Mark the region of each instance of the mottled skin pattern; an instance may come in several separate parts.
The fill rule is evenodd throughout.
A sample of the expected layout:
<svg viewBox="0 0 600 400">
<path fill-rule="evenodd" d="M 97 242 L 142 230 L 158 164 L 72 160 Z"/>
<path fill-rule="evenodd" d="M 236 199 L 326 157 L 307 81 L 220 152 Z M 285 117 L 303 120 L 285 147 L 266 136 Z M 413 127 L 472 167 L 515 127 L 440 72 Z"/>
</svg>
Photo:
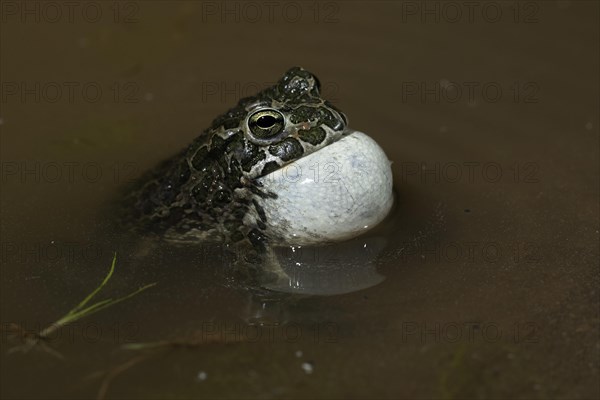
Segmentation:
<svg viewBox="0 0 600 400">
<path fill-rule="evenodd" d="M 236 106 L 214 120 L 211 126 L 192 142 L 189 147 L 142 177 L 139 184 L 126 197 L 132 222 L 144 231 L 152 231 L 168 240 L 182 242 L 216 240 L 228 243 L 246 243 L 259 254 L 267 249 L 269 234 L 269 222 L 255 199 L 277 197 L 277 193 L 266 193 L 255 180 L 341 138 L 346 132 L 347 121 L 345 116 L 320 96 L 319 83 L 315 76 L 299 67 L 287 71 L 278 83 L 252 97 L 241 99 Z"/>
</svg>

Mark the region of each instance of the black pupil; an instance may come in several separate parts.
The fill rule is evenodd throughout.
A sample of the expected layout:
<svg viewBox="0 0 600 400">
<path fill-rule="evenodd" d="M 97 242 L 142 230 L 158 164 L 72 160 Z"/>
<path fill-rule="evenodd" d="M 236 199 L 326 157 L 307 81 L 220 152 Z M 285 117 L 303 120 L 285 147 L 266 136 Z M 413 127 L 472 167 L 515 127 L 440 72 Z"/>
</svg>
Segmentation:
<svg viewBox="0 0 600 400">
<path fill-rule="evenodd" d="M 256 123 L 257 123 L 258 127 L 265 129 L 271 128 L 276 123 L 277 119 L 273 116 L 267 115 L 268 116 L 263 116 L 259 117 Z"/>
</svg>

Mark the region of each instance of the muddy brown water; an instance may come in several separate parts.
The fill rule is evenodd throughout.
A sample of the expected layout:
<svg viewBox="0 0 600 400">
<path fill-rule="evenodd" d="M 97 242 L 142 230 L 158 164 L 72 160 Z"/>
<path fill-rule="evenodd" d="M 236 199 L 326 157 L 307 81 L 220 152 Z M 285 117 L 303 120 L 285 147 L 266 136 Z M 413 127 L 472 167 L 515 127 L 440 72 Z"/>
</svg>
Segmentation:
<svg viewBox="0 0 600 400">
<path fill-rule="evenodd" d="M 381 1 L 248 3 L 134 1 L 86 3 L 77 7 L 61 2 L 3 2 L 1 27 L 2 145 L 1 389 L 3 398 L 570 398 L 599 397 L 598 239 L 599 7 L 595 1 L 450 3 Z M 297 278 L 324 295 L 284 296 L 266 303 L 252 291 L 234 287 L 219 274 L 220 254 L 160 244 L 147 250 L 106 218 L 106 208 L 126 182 L 185 146 L 217 115 L 242 97 L 268 85 L 294 64 L 318 74 L 326 96 L 349 115 L 351 126 L 372 136 L 392 159 L 397 199 L 392 216 L 362 239 L 379 246 L 376 255 L 321 276 L 318 269 Z M 158 286 L 56 332 L 50 344 L 64 359 L 39 351 L 7 353 L 15 344 L 6 332 L 10 322 L 34 333 L 66 313 L 103 279 L 115 250 L 119 255 L 116 273 L 99 298 L 123 295 L 148 282 Z M 123 351 L 122 344 L 166 341 L 188 343 L 154 352 Z M 252 325 L 261 314 L 264 325 Z"/>
</svg>

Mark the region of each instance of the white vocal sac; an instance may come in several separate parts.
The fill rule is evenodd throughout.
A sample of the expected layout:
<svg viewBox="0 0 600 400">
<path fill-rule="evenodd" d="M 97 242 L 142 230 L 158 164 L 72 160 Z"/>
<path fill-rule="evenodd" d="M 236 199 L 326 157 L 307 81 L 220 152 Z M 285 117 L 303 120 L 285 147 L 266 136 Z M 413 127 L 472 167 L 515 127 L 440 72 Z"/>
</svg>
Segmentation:
<svg viewBox="0 0 600 400">
<path fill-rule="evenodd" d="M 375 141 L 362 132 L 353 131 L 341 139 L 321 149 L 259 179 L 264 189 L 277 194 L 277 199 L 265 199 L 262 203 L 270 228 L 269 234 L 274 243 L 289 245 L 304 245 L 328 243 L 344 240 L 358 236 L 379 223 L 388 215 L 393 203 L 393 180 L 390 162 L 384 152 Z"/>
</svg>

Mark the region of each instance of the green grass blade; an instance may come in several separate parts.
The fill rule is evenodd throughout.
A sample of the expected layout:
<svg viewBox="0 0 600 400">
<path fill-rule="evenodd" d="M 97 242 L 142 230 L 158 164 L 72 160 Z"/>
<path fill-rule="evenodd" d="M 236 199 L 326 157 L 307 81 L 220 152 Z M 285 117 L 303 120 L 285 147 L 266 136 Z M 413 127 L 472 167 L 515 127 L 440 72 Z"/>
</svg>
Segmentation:
<svg viewBox="0 0 600 400">
<path fill-rule="evenodd" d="M 35 335 L 34 339 L 21 346 L 8 350 L 11 352 L 18 350 L 25 352 L 37 345 L 41 343 L 41 347 L 46 351 L 58 357 L 63 357 L 60 353 L 56 352 L 40 341 L 47 339 L 51 333 L 61 328 L 67 324 L 73 322 L 128 299 L 138 294 L 147 289 L 156 285 L 156 283 L 152 283 L 139 288 L 135 291 L 125 296 L 115 299 L 107 299 L 99 301 L 92 305 L 86 308 L 86 306 L 101 290 L 108 282 L 112 276 L 115 269 L 117 253 L 115 252 L 111 266 L 109 271 L 100 285 L 75 307 L 61 318 Z"/>
<path fill-rule="evenodd" d="M 114 299 L 110 299 L 104 300 L 93 305 L 85 309 L 76 312 L 76 313 L 68 315 L 70 318 L 69 322 L 71 322 L 90 315 L 110 306 L 114 305 L 132 297 L 147 289 L 156 285 L 156 283 L 152 283 L 142 287 L 135 291 L 127 295 L 120 298 Z"/>
<path fill-rule="evenodd" d="M 81 302 L 66 315 L 68 316 L 76 313 L 80 310 L 98 293 L 99 293 L 102 288 L 106 285 L 112 276 L 115 268 L 117 256 L 116 252 L 115 252 L 111 266 L 109 271 L 100 285 L 92 292 Z"/>
<path fill-rule="evenodd" d="M 100 291 L 108 282 L 112 276 L 115 268 L 117 254 L 115 252 L 111 266 L 109 271 L 100 285 L 75 307 L 68 312 L 67 314 L 40 332 L 39 337 L 44 338 L 69 323 L 71 323 L 111 306 L 121 302 L 136 295 L 145 290 L 156 285 L 156 283 L 148 284 L 129 294 L 120 298 L 114 299 L 106 299 L 98 302 L 86 308 L 86 306 Z"/>
<path fill-rule="evenodd" d="M 95 308 L 99 307 L 112 301 L 114 299 L 107 299 L 98 302 L 90 306 L 85 309 L 73 312 L 75 310 L 71 310 L 68 314 L 64 316 L 55 323 L 57 325 L 65 325 L 76 320 L 80 318 Z"/>
</svg>

